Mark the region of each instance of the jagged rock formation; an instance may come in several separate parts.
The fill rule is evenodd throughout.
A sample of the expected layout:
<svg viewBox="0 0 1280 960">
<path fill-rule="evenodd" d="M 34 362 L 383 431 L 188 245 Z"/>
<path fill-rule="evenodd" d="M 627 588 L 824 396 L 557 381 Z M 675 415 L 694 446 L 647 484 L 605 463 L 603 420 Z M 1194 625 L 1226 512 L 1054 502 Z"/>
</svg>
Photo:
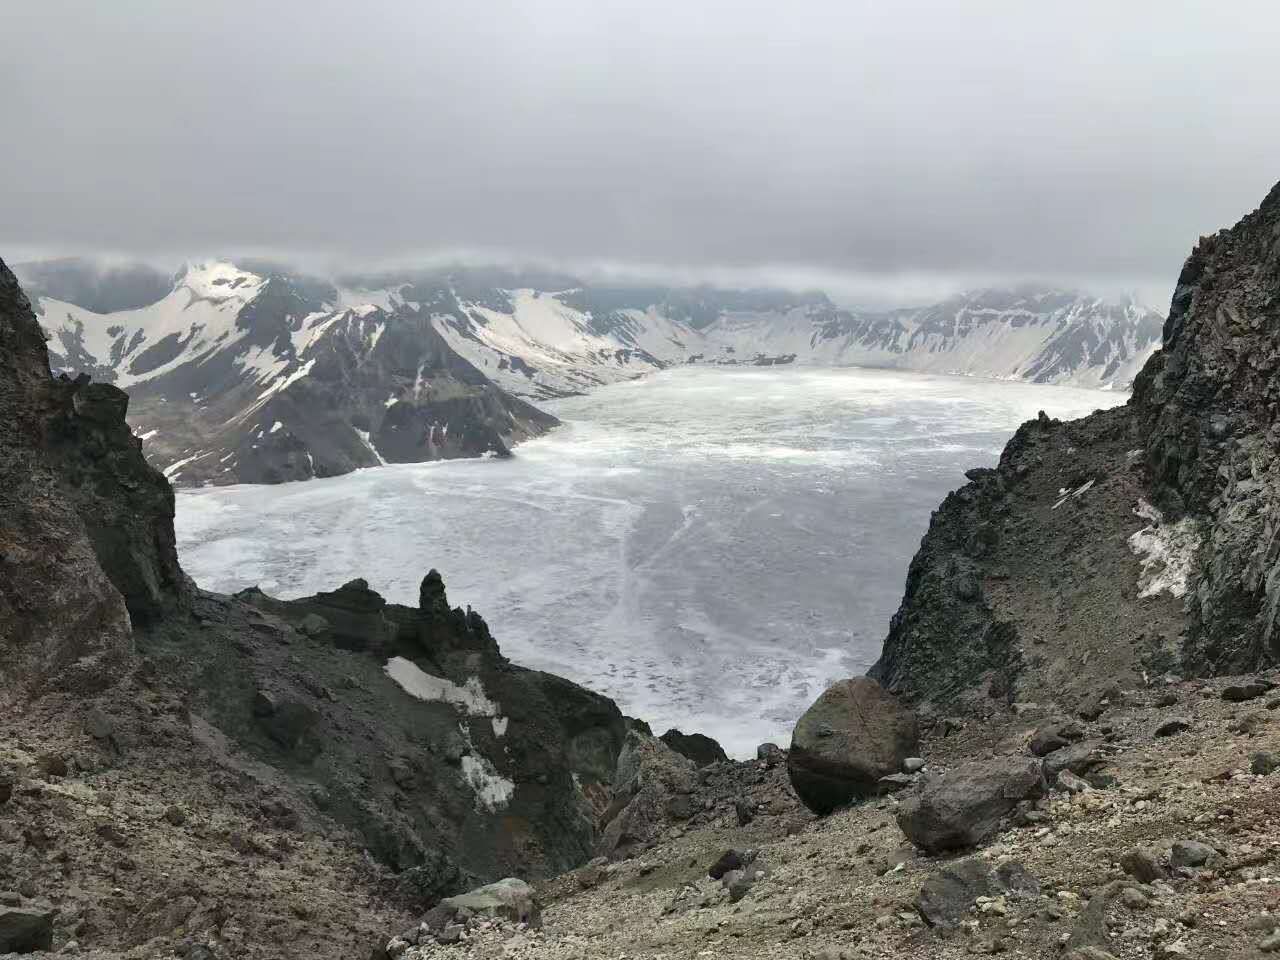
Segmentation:
<svg viewBox="0 0 1280 960">
<path fill-rule="evenodd" d="M 414 608 L 387 603 L 361 579 L 313 597 L 279 602 L 254 589 L 231 598 L 202 592 L 195 601 L 193 622 L 168 621 L 138 634 L 138 646 L 162 672 L 189 690 L 194 709 L 248 754 L 287 774 L 323 814 L 349 826 L 380 861 L 407 872 L 405 886 L 427 900 L 506 875 L 539 876 L 567 869 L 589 858 L 595 839 L 595 802 L 606 796 L 624 735 L 623 718 L 613 702 L 558 677 L 513 666 L 503 656 L 480 615 L 448 607 L 438 573 L 424 579 L 424 607 Z"/>
<path fill-rule="evenodd" d="M 1164 330 L 1164 346 L 1137 378 L 1132 405 L 1137 427 L 1146 442 L 1152 501 L 1172 518 L 1184 518 L 1204 540 L 1189 593 L 1189 642 L 1184 656 L 1189 668 L 1200 673 L 1240 671 L 1275 661 L 1280 646 L 1276 633 L 1280 588 L 1280 429 L 1276 418 L 1280 395 L 1280 188 L 1277 184 L 1258 209 L 1232 228 L 1201 239 L 1182 269 Z"/>
<path fill-rule="evenodd" d="M 1164 348 L 1145 365 L 1129 405 L 1065 425 L 1043 418 L 1020 427 L 994 470 L 970 471 L 970 484 L 950 495 L 934 516 L 908 575 L 906 594 L 872 674 L 909 699 L 948 702 L 979 686 L 1000 699 L 1031 699 L 1055 689 L 1068 695 L 1171 670 L 1200 676 L 1254 669 L 1276 661 L 1275 623 L 1280 577 L 1276 403 L 1280 301 L 1280 187 L 1236 226 L 1200 241 L 1183 269 L 1164 331 Z"/>
</svg>

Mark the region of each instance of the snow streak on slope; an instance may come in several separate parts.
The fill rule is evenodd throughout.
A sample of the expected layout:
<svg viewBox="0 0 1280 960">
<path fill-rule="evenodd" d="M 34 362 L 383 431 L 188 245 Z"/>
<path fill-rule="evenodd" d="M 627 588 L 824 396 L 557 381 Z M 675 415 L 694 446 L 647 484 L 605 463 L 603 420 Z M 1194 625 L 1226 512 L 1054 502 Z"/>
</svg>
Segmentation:
<svg viewBox="0 0 1280 960">
<path fill-rule="evenodd" d="M 505 291 L 510 307 L 506 310 L 461 300 L 457 313 L 435 315 L 436 327 L 455 349 L 505 389 L 522 396 L 545 398 L 583 392 L 597 386 L 637 376 L 686 359 L 688 344 L 700 342 L 697 334 L 681 323 L 667 319 L 652 309 L 619 311 L 605 323 L 564 303 L 557 295 L 528 289 Z"/>
</svg>

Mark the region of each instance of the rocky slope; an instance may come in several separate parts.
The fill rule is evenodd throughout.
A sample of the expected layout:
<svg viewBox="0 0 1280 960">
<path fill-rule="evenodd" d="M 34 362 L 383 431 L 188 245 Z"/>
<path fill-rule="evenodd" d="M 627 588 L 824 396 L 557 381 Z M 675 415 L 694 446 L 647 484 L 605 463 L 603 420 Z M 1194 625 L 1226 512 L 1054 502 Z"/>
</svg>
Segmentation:
<svg viewBox="0 0 1280 960">
<path fill-rule="evenodd" d="M 909 699 L 945 703 L 978 686 L 1005 700 L 1041 690 L 1081 691 L 1109 679 L 1124 683 L 1170 670 L 1201 676 L 1255 669 L 1275 662 L 1274 628 L 1279 567 L 1275 533 L 1277 516 L 1276 329 L 1280 316 L 1280 195 L 1278 188 L 1236 226 L 1200 241 L 1183 267 L 1164 332 L 1164 348 L 1143 367 L 1129 405 L 1064 425 L 1042 418 L 1021 427 L 995 469 L 972 472 L 970 484 L 952 494 L 935 514 L 908 576 L 906 595 L 872 674 Z"/>
<path fill-rule="evenodd" d="M 677 364 L 847 364 L 1125 388 L 1159 339 L 1160 318 L 1136 304 L 1034 289 L 976 291 L 924 309 L 877 312 L 839 310 L 821 293 L 595 286 L 570 277 L 476 269 L 347 277 L 331 284 L 266 264 L 219 262 L 187 266 L 171 283 L 143 267 L 103 269 L 72 261 L 26 265 L 56 371 L 89 375 L 130 390 L 133 422 L 149 459 L 176 483 L 270 482 L 333 475 L 378 464 L 506 452 L 510 445 L 554 426 L 555 420 L 524 402 L 575 393 Z"/>
<path fill-rule="evenodd" d="M 1049 754 L 1042 763 L 1062 769 L 1041 798 L 1014 804 L 980 846 L 935 855 L 912 844 L 899 826 L 914 786 L 817 818 L 796 799 L 780 762 L 722 763 L 702 770 L 693 789 L 697 813 L 628 858 L 595 864 L 536 886 L 542 905 L 539 928 L 481 916 L 459 924 L 458 942 L 442 943 L 431 931 L 412 924 L 391 946 L 405 960 L 424 958 L 487 960 L 599 960 L 603 958 L 795 958 L 799 960 L 950 960 L 981 955 L 1057 960 L 1236 960 L 1266 956 L 1280 947 L 1274 883 L 1280 860 L 1275 831 L 1280 819 L 1280 773 L 1274 772 L 1280 745 L 1279 697 L 1263 695 L 1242 703 L 1223 697 L 1236 681 L 1182 681 L 1125 691 L 1092 720 L 1055 718 L 1054 705 L 1023 703 L 990 722 L 976 718 L 934 723 L 921 740 L 924 771 L 909 777 L 947 781 L 969 766 L 1002 757 L 1039 765 L 1031 749 L 1046 727 L 1076 728 L 1065 758 Z M 1177 719 L 1181 732 L 1160 736 L 1156 732 Z"/>
<path fill-rule="evenodd" d="M 1042 416 L 1019 429 L 994 470 L 979 470 L 937 510 L 909 573 L 905 597 L 873 673 L 898 699 L 869 679 L 840 681 L 797 724 L 789 754 L 764 744 L 756 764 L 712 763 L 690 781 L 661 776 L 651 754 L 653 808 L 687 795 L 688 820 L 543 886 L 540 924 L 487 909 L 474 916 L 447 904 L 387 942 L 388 955 L 405 958 L 794 957 L 810 960 L 987 955 L 1094 960 L 1255 957 L 1280 952 L 1280 916 L 1275 895 L 1280 815 L 1280 695 L 1274 648 L 1274 371 L 1280 271 L 1280 187 L 1234 228 L 1202 240 L 1185 266 L 1164 334 L 1165 351 L 1146 364 L 1129 405 L 1065 424 Z"/>
<path fill-rule="evenodd" d="M 581 863 L 592 854 L 626 727 L 614 703 L 569 682 L 508 663 L 479 615 L 449 607 L 439 575 L 426 575 L 416 608 L 387 604 L 360 580 L 310 598 L 280 603 L 254 590 L 233 598 L 200 591 L 182 574 L 174 550 L 172 489 L 146 462 L 125 421 L 129 397 L 113 385 L 53 376 L 37 320 L 10 271 L 0 263 L 0 655 L 0 744 L 0 952 L 46 942 L 108 956 L 211 955 L 204 941 L 216 941 L 219 956 L 351 956 L 366 952 L 373 928 L 401 910 L 503 875 L 545 876 Z M 329 926 L 298 927 L 317 915 Z"/>
</svg>

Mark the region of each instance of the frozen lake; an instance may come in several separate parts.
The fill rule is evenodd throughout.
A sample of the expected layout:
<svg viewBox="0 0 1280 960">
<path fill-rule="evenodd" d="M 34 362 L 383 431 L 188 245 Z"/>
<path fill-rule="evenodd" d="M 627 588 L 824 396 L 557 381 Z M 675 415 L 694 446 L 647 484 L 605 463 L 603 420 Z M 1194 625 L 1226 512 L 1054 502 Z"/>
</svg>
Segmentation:
<svg viewBox="0 0 1280 960">
<path fill-rule="evenodd" d="M 282 598 L 306 595 L 361 576 L 392 601 L 413 605 L 426 569 L 440 568 L 453 605 L 470 604 L 486 618 L 505 653 L 518 663 L 555 672 L 609 695 L 660 733 L 672 725 L 713 735 L 732 753 L 746 757 L 761 740 L 788 741 L 793 720 L 831 680 L 863 672 L 874 661 L 930 513 L 970 466 L 991 466 L 1016 426 L 1041 410 L 1066 419 L 1123 402 L 1126 395 L 1078 389 L 844 368 L 686 368 L 544 405 L 567 423 L 549 436 L 520 446 L 513 460 L 478 460 L 395 466 L 302 483 L 181 491 L 177 499 L 178 550 L 187 571 L 205 588 L 228 592 L 255 584 Z"/>
</svg>

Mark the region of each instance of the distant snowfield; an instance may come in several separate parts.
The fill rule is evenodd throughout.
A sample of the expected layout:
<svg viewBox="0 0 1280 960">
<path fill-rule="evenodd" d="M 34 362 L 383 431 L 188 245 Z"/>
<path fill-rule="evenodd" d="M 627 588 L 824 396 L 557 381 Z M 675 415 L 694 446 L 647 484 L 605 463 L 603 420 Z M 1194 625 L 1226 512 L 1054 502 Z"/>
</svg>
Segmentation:
<svg viewBox="0 0 1280 960">
<path fill-rule="evenodd" d="M 306 595 L 361 575 L 392 601 L 414 605 L 426 569 L 441 569 L 452 604 L 470 604 L 487 619 L 504 653 L 519 663 L 559 673 L 615 698 L 626 713 L 648 720 L 658 733 L 672 726 L 714 735 L 734 756 L 747 757 L 765 739 L 787 744 L 794 719 L 831 680 L 863 672 L 875 658 L 930 513 L 970 467 L 992 465 L 1015 426 L 1040 411 L 1066 419 L 1125 402 L 1123 393 L 886 371 L 792 368 L 675 369 L 547 405 L 566 427 L 519 447 L 513 460 L 464 460 L 383 467 L 336 478 L 276 486 L 212 488 L 177 493 L 177 525 L 182 563 L 203 588 L 230 591 L 254 584 L 282 598 Z"/>
</svg>

